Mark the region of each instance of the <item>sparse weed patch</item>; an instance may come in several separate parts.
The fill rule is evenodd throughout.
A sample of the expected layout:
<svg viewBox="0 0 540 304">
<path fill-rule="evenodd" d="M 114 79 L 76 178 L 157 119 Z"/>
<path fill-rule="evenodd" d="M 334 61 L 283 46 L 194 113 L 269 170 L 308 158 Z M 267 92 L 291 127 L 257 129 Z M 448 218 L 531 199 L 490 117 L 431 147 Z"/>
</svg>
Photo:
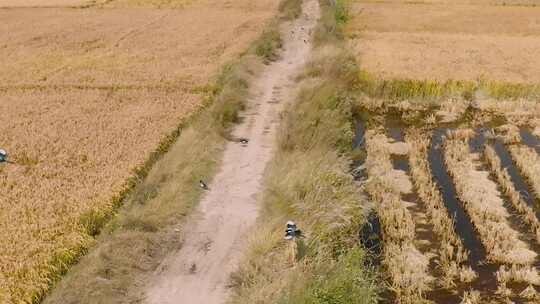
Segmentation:
<svg viewBox="0 0 540 304">
<path fill-rule="evenodd" d="M 254 51 L 256 55 L 262 58 L 267 62 L 277 59 L 277 55 L 276 51 L 281 47 L 282 43 L 281 37 L 277 25 L 274 25 L 265 31 L 264 31 L 260 38 L 256 41 L 253 47 Z"/>
<path fill-rule="evenodd" d="M 279 16 L 283 19 L 288 20 L 290 20 L 294 19 L 299 18 L 302 12 L 302 0 L 292 0 L 288 1 L 284 1 L 280 2 L 279 9 L 281 16 Z"/>
</svg>

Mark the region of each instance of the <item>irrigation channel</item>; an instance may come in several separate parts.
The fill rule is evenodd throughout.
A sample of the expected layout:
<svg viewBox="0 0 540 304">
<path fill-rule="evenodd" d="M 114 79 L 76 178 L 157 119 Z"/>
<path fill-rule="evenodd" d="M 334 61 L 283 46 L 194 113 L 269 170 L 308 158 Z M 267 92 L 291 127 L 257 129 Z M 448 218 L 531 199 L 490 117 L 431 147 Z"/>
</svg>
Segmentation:
<svg viewBox="0 0 540 304">
<path fill-rule="evenodd" d="M 456 125 L 436 127 L 425 131 L 431 134 L 427 152 L 427 160 L 431 177 L 441 195 L 447 215 L 453 220 L 455 233 L 461 241 L 468 254 L 466 262 L 476 273 L 476 278 L 469 283 L 457 282 L 453 288 L 445 287 L 438 283 L 442 275 L 436 250 L 442 244 L 435 233 L 426 204 L 422 201 L 416 189 L 410 193 L 402 193 L 401 198 L 412 215 L 415 225 L 415 246 L 430 259 L 429 268 L 430 274 L 435 278 L 431 291 L 424 293 L 426 299 L 435 303 L 459 303 L 464 295 L 471 290 L 479 291 L 482 299 L 491 303 L 504 303 L 507 299 L 517 303 L 537 303 L 540 287 L 535 284 L 536 297 L 532 302 L 521 293 L 529 286 L 525 283 L 510 282 L 507 286 L 511 293 L 504 296 L 500 295 L 500 282 L 498 278 L 498 272 L 503 264 L 491 261 L 478 231 L 475 227 L 464 202 L 461 201 L 455 182 L 445 162 L 445 147 L 447 134 L 461 125 Z M 490 129 L 474 129 L 474 135 L 468 139 L 469 154 L 481 156 L 477 159 L 475 170 L 487 174 L 490 181 L 494 182 L 509 214 L 507 219 L 509 227 L 517 232 L 520 241 L 524 242 L 534 253 L 540 253 L 540 246 L 533 233 L 528 230 L 516 208 L 510 202 L 510 198 L 502 191 L 502 187 L 493 173 L 487 163 L 486 157 L 483 153 L 486 146 L 491 146 L 500 160 L 500 167 L 508 173 L 511 182 L 528 206 L 534 209 L 536 217 L 540 218 L 539 206 L 534 197 L 530 185 L 516 166 L 507 148 L 499 137 L 486 137 L 485 134 L 494 134 Z M 365 167 L 366 152 L 365 145 L 365 133 L 372 129 L 384 129 L 390 144 L 395 143 L 406 144 L 405 133 L 409 125 L 389 114 L 385 119 L 355 118 L 355 135 L 352 142 L 355 158 L 353 162 L 353 174 L 360 184 L 371 177 Z M 368 223 L 361 227 L 359 236 L 362 244 L 375 254 L 373 260 L 375 265 L 380 265 L 381 254 L 384 250 L 385 244 L 384 231 L 381 227 L 378 212 L 372 212 L 368 218 Z M 391 154 L 393 170 L 400 170 L 406 173 L 408 179 L 412 180 L 410 159 L 405 155 Z M 520 133 L 523 145 L 535 148 L 538 153 L 540 146 L 540 141 L 526 129 L 521 128 Z M 384 302 L 391 303 L 397 301 L 395 293 L 388 291 L 383 294 Z M 537 273 L 540 266 L 538 255 L 531 268 Z M 511 265 L 505 264 L 508 269 Z"/>
<path fill-rule="evenodd" d="M 497 154 L 501 162 L 502 169 L 506 171 L 509 175 L 512 183 L 517 191 L 520 195 L 523 200 L 535 211 L 536 216 L 540 221 L 540 204 L 535 201 L 534 194 L 530 186 L 527 182 L 521 175 L 518 169 L 514 163 L 512 159 L 511 155 L 503 143 L 500 139 L 496 139 L 492 141 L 491 145 Z"/>
<path fill-rule="evenodd" d="M 526 128 L 520 128 L 520 135 L 522 142 L 523 143 L 528 146 L 535 149 L 538 154 L 540 154 L 540 138 L 539 138 L 534 135 Z"/>
<path fill-rule="evenodd" d="M 370 266 L 380 266 L 381 243 L 382 239 L 381 232 L 381 225 L 378 217 L 375 211 L 372 210 L 368 215 L 365 224 L 363 224 L 359 231 L 359 238 L 362 245 L 368 250 L 369 255 L 366 261 Z M 355 119 L 355 131 L 353 139 L 352 148 L 356 152 L 356 156 L 353 160 L 352 165 L 352 170 L 355 180 L 360 182 L 367 177 L 363 167 L 365 159 L 365 149 L 364 144 L 365 140 L 364 136 L 365 132 L 365 123 L 360 119 Z"/>
<path fill-rule="evenodd" d="M 469 141 L 469 146 L 472 153 L 481 153 L 487 144 L 493 146 L 497 154 L 501 160 L 501 164 L 504 168 L 512 170 L 513 174 L 510 174 L 513 184 L 516 189 L 522 189 L 523 197 L 532 198 L 525 193 L 529 193 L 528 188 L 512 162 L 510 154 L 506 149 L 500 139 L 495 138 L 487 138 L 484 134 L 493 134 L 490 129 L 479 128 L 475 130 L 474 136 Z M 525 242 L 535 253 L 540 253 L 540 246 L 533 235 L 527 230 L 517 210 L 511 205 L 509 196 L 505 194 L 493 173 L 491 173 L 489 177 L 497 186 L 498 191 L 504 202 L 504 207 L 509 213 L 508 221 L 512 229 L 519 232 L 519 239 Z M 517 290 L 527 288 L 526 284 L 511 283 L 509 287 Z M 533 265 L 537 270 L 540 269 L 540 258 L 537 256 Z M 487 161 L 484 154 L 481 170 L 489 171 L 486 165 Z M 540 290 L 537 286 L 536 291 Z M 535 213 L 538 217 L 538 212 Z M 531 202 L 533 206 L 535 204 Z"/>
<path fill-rule="evenodd" d="M 437 266 L 438 248 L 442 245 L 434 233 L 434 229 L 433 224 L 429 220 L 427 211 L 416 190 L 416 188 L 410 193 L 402 195 L 402 199 L 411 204 L 408 208 L 412 213 L 415 223 L 415 232 L 417 239 L 418 248 L 423 252 L 427 253 L 432 256 L 430 259 L 430 265 L 431 275 L 438 279 L 442 274 Z M 459 302 L 459 296 L 435 284 L 435 288 L 426 295 L 427 299 L 431 300 L 438 303 L 455 303 Z M 404 132 L 407 126 L 395 120 L 391 120 L 387 122 L 386 129 L 389 137 L 395 142 L 401 143 L 405 144 L 405 136 Z M 407 155 L 400 155 L 392 154 L 392 160 L 394 169 L 404 171 L 409 179 L 412 179 L 409 159 Z"/>
<path fill-rule="evenodd" d="M 486 263 L 486 251 L 467 213 L 463 207 L 463 203 L 458 199 L 458 195 L 452 179 L 445 165 L 443 149 L 444 145 L 444 137 L 450 129 L 448 128 L 438 128 L 434 130 L 429 151 L 429 162 L 431 169 L 432 176 L 441 191 L 446 208 L 450 216 L 454 219 L 456 232 L 469 252 L 469 262 L 474 271 L 477 272 L 478 278 L 472 283 L 472 288 L 483 291 L 494 292 L 497 287 L 497 283 L 495 273 L 497 270 L 497 265 Z"/>
</svg>

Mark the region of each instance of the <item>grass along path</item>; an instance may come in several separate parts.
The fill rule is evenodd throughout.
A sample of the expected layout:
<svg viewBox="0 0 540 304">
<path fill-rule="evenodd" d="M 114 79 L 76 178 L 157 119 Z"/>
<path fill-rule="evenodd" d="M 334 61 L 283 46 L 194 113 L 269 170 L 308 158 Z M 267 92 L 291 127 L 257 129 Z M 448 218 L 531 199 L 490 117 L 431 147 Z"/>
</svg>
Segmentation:
<svg viewBox="0 0 540 304">
<path fill-rule="evenodd" d="M 304 1 L 302 16 L 289 23 L 284 23 L 280 29 L 283 49 L 275 61 L 264 67 L 252 83 L 246 109 L 242 114 L 241 121 L 232 131 L 233 138 L 246 138 L 250 141 L 246 144 L 231 142 L 226 144 L 222 163 L 217 174 L 192 217 L 186 222 L 184 239 L 181 250 L 171 252 L 147 283 L 145 303 L 172 303 L 223 303 L 227 299 L 230 274 L 236 269 L 244 251 L 246 238 L 253 232 L 258 233 L 254 224 L 258 214 L 263 172 L 271 158 L 276 146 L 275 134 L 283 104 L 289 100 L 294 88 L 292 80 L 301 70 L 311 50 L 310 34 L 317 22 L 319 11 L 315 0 Z"/>
<path fill-rule="evenodd" d="M 301 89 L 295 102 L 288 106 L 283 115 L 284 121 L 278 133 L 278 149 L 266 172 L 263 205 L 258 223 L 258 233 L 252 235 L 248 252 L 240 268 L 233 277 L 232 283 L 234 293 L 230 303 L 271 303 L 290 304 L 311 303 L 315 304 L 332 303 L 340 304 L 377 303 L 380 289 L 373 271 L 364 264 L 366 254 L 358 241 L 358 232 L 372 206 L 360 192 L 349 172 L 352 133 L 352 85 L 357 67 L 354 59 L 348 53 L 340 34 L 341 20 L 338 13 L 342 1 L 320 0 L 322 16 L 314 33 L 314 50 L 298 85 Z M 283 240 L 284 223 L 292 218 L 304 232 L 305 238 L 289 243 Z"/>
</svg>

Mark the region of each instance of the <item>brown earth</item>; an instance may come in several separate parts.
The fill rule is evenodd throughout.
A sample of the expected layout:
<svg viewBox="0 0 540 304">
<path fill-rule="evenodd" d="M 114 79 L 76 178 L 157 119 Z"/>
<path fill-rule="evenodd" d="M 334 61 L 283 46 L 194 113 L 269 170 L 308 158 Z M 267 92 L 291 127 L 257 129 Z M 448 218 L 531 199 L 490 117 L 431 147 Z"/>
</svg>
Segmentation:
<svg viewBox="0 0 540 304">
<path fill-rule="evenodd" d="M 89 241 L 79 224 L 79 217 L 90 209 L 107 209 L 110 198 L 124 188 L 124 182 L 166 135 L 201 104 L 201 89 L 221 65 L 241 53 L 260 32 L 266 22 L 275 14 L 277 3 L 269 0 L 227 2 L 229 1 L 200 1 L 183 10 L 135 9 L 105 9 L 25 8 L 0 10 L 0 71 L 0 123 L 2 127 L 0 146 L 8 151 L 15 164 L 0 164 L 0 270 L 0 303 L 15 302 L 26 297 L 47 284 L 48 262 L 55 255 L 66 254 L 80 245 L 87 245 Z"/>
</svg>

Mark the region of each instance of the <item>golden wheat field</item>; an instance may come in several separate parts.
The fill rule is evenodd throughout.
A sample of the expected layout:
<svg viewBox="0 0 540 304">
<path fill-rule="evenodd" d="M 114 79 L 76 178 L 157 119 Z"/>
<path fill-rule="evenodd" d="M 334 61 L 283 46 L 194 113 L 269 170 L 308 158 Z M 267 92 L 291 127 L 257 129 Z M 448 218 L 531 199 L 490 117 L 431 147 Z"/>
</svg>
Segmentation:
<svg viewBox="0 0 540 304">
<path fill-rule="evenodd" d="M 0 0 L 0 8 L 27 7 L 44 7 L 73 6 L 77 6 L 86 4 L 90 2 L 89 0 L 49 0 L 45 1 L 39 0 Z"/>
<path fill-rule="evenodd" d="M 540 60 L 537 55 L 540 48 L 540 7 L 531 6 L 532 1 L 505 1 L 506 5 L 496 1 L 423 1 L 419 2 L 397 1 L 358 1 L 352 1 L 351 13 L 352 19 L 345 30 L 351 39 L 351 47 L 358 58 L 363 69 L 379 77 L 392 78 L 447 80 L 451 79 L 468 80 L 482 79 L 524 83 L 534 83 L 540 81 Z"/>
<path fill-rule="evenodd" d="M 0 303 L 29 301 L 30 297 L 48 286 L 52 260 L 71 255 L 79 248 L 88 246 L 91 240 L 80 225 L 80 216 L 92 210 L 108 210 L 113 197 L 126 187 L 126 181 L 133 173 L 133 169 L 142 164 L 163 138 L 176 128 L 183 119 L 199 107 L 203 98 L 201 90 L 220 66 L 245 50 L 277 9 L 277 2 L 267 0 L 231 1 L 211 0 L 192 1 L 181 9 L 157 9 L 148 7 L 152 5 L 176 7 L 180 1 L 123 1 L 106 3 L 115 9 L 104 7 L 76 8 L 13 8 L 0 10 L 0 123 L 2 127 L 0 147 L 7 150 L 13 163 L 0 165 Z M 45 6 L 71 6 L 85 1 L 43 1 L 38 4 Z M 37 1 L 11 1 L 0 1 L 0 6 L 34 6 Z"/>
</svg>

